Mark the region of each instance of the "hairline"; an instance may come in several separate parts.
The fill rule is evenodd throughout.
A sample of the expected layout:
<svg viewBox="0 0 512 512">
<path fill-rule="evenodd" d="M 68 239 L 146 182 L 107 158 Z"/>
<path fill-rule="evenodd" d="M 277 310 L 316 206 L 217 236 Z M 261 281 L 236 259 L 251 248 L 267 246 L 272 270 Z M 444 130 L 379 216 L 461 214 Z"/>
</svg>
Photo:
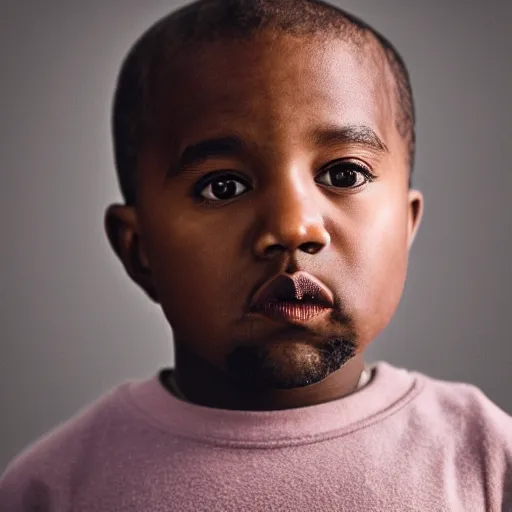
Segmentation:
<svg viewBox="0 0 512 512">
<path fill-rule="evenodd" d="M 138 69 L 142 93 L 135 130 L 132 135 L 133 148 L 125 148 L 125 155 L 131 149 L 131 169 L 126 169 L 128 162 L 116 162 L 119 180 L 123 194 L 127 203 L 135 203 L 137 198 L 137 176 L 139 172 L 139 157 L 141 149 L 150 136 L 154 117 L 152 113 L 152 92 L 159 84 L 160 71 L 165 64 L 175 58 L 176 53 L 190 45 L 196 47 L 209 43 L 242 41 L 248 43 L 266 33 L 302 38 L 309 37 L 323 44 L 330 40 L 335 39 L 346 42 L 362 52 L 371 47 L 370 51 L 383 57 L 382 66 L 391 81 L 385 79 L 386 88 L 390 86 L 394 97 L 392 103 L 395 124 L 406 146 L 406 155 L 409 174 L 409 186 L 411 186 L 415 148 L 415 119 L 414 104 L 408 71 L 398 52 L 389 41 L 371 26 L 334 5 L 326 4 L 339 15 L 339 24 L 329 24 L 320 31 L 306 24 L 298 27 L 283 26 L 279 19 L 265 23 L 245 33 L 237 26 L 227 27 L 212 31 L 198 24 L 203 31 L 198 34 L 182 33 L 175 34 L 170 28 L 186 26 L 186 22 L 180 25 L 180 16 L 186 15 L 188 6 L 173 12 L 159 20 L 142 35 L 132 47 L 123 64 L 122 71 L 129 59 L 135 57 L 138 61 Z M 407 93 L 411 100 L 408 105 L 403 105 L 400 88 L 405 77 Z M 400 125 L 407 125 L 406 131 L 400 129 Z M 132 190 L 132 200 L 126 196 Z M 118 135 L 114 127 L 114 139 Z M 114 105 L 114 117 L 116 113 Z"/>
</svg>

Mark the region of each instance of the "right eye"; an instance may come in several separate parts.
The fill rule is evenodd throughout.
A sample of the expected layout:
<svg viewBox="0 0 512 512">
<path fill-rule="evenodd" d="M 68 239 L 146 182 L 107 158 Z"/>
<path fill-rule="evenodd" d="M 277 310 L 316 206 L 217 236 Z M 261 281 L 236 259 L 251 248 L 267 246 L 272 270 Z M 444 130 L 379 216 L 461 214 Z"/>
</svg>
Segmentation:
<svg viewBox="0 0 512 512">
<path fill-rule="evenodd" d="M 216 202 L 229 200 L 240 195 L 250 188 L 250 187 L 237 176 L 233 174 L 223 173 L 218 173 L 218 172 L 213 175 L 209 175 L 201 180 L 200 181 L 195 188 L 197 195 L 202 197 L 208 202 Z"/>
</svg>

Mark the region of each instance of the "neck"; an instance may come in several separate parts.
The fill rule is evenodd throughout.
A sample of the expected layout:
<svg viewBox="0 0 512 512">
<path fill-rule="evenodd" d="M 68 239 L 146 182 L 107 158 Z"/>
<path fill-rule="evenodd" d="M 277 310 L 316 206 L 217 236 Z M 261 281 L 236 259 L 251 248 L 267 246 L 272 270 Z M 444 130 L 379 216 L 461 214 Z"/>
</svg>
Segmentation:
<svg viewBox="0 0 512 512">
<path fill-rule="evenodd" d="M 341 368 L 319 382 L 305 387 L 284 390 L 278 389 L 261 391 L 244 389 L 233 384 L 223 371 L 184 350 L 180 350 L 176 345 L 175 354 L 175 368 L 173 372 L 174 382 L 179 391 L 187 401 L 207 407 L 232 410 L 251 410 L 255 411 L 280 410 L 303 407 L 320 404 L 341 398 L 352 393 L 356 390 L 364 368 L 364 362 L 361 354 L 356 355 Z M 172 386 L 166 383 L 167 387 L 172 390 Z"/>
</svg>

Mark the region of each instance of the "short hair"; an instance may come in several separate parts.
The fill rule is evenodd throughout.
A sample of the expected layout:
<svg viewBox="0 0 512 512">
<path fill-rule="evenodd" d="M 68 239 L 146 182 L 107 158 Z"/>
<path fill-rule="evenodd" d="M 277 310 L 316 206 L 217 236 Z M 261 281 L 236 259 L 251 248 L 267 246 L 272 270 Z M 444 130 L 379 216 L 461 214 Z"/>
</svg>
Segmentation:
<svg viewBox="0 0 512 512">
<path fill-rule="evenodd" d="M 149 100 L 157 70 L 173 52 L 187 43 L 198 43 L 225 40 L 238 40 L 249 39 L 258 32 L 265 30 L 278 31 L 298 36 L 337 37 L 350 41 L 360 47 L 370 41 L 372 35 L 382 49 L 394 79 L 397 105 L 396 126 L 408 147 L 409 187 L 411 185 L 415 148 L 415 111 L 409 75 L 402 57 L 387 39 L 366 23 L 336 6 L 317 0 L 198 0 L 168 14 L 150 27 L 134 44 L 123 61 L 118 78 L 113 101 L 112 124 L 115 163 L 119 185 L 126 204 L 135 204 L 137 199 L 137 179 L 138 155 L 143 141 L 147 136 L 152 117 Z"/>
</svg>

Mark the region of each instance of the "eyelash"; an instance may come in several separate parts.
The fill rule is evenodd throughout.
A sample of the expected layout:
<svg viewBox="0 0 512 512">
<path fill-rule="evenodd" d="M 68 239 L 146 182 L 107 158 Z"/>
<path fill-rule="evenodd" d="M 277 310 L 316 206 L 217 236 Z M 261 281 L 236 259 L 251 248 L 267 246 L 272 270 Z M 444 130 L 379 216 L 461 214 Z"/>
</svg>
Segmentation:
<svg viewBox="0 0 512 512">
<path fill-rule="evenodd" d="M 234 172 L 227 170 L 223 170 L 211 172 L 203 176 L 193 187 L 193 197 L 201 204 L 214 207 L 223 205 L 253 189 L 249 183 Z M 230 199 L 220 199 L 212 200 L 201 195 L 205 188 L 216 181 L 222 178 L 227 181 L 235 181 L 243 184 L 248 189 Z M 342 160 L 330 163 L 315 176 L 315 180 L 319 176 L 324 175 L 337 166 L 343 167 L 344 170 L 352 170 L 362 175 L 365 179 L 364 183 L 355 187 L 337 187 L 334 185 L 327 185 L 320 183 L 320 185 L 331 188 L 337 188 L 341 190 L 356 190 L 365 184 L 375 181 L 376 177 L 367 166 L 353 161 Z"/>
</svg>

